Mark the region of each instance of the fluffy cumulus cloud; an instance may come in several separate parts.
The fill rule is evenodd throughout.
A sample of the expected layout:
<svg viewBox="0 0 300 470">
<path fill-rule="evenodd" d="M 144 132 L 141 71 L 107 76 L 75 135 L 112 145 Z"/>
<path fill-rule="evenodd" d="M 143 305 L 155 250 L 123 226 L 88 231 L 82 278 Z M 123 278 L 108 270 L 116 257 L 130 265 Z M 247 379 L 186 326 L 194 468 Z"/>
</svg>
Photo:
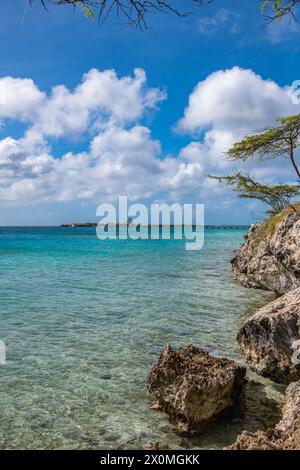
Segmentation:
<svg viewBox="0 0 300 470">
<path fill-rule="evenodd" d="M 8 118 L 21 120 L 22 121 L 29 122 L 35 119 L 36 117 L 37 110 L 41 108 L 45 98 L 45 94 L 39 90 L 32 80 L 8 77 L 0 78 L 0 122 Z"/>
<path fill-rule="evenodd" d="M 159 89 L 149 89 L 145 88 L 146 76 L 144 70 L 136 69 L 133 77 L 126 77 L 118 78 L 114 70 L 108 70 L 103 72 L 93 69 L 84 75 L 82 82 L 72 92 L 64 86 L 58 86 L 53 88 L 51 96 L 39 110 L 39 118 L 34 127 L 46 136 L 59 137 L 69 135 L 76 135 L 87 131 L 91 125 L 94 129 L 106 127 L 108 122 L 117 125 L 123 125 L 134 122 L 142 117 L 146 109 L 154 108 L 165 96 Z"/>
<path fill-rule="evenodd" d="M 230 164 L 224 159 L 224 152 L 238 139 L 247 133 L 271 124 L 280 116 L 294 114 L 300 111 L 292 102 L 290 89 L 281 87 L 272 81 L 264 80 L 253 72 L 235 67 L 230 70 L 216 72 L 197 84 L 190 96 L 183 116 L 176 125 L 176 132 L 191 135 L 191 142 L 180 150 L 177 155 L 164 155 L 162 144 L 153 138 L 150 129 L 143 124 L 143 117 L 159 107 L 160 102 L 166 98 L 165 93 L 158 89 L 149 87 L 144 70 L 137 69 L 132 76 L 118 77 L 114 71 L 90 70 L 73 91 L 62 85 L 54 87 L 49 95 L 40 90 L 32 80 L 7 77 L 0 79 L 0 120 L 3 133 L 7 122 L 21 122 L 25 129 L 21 139 L 9 134 L 0 141 L 0 199 L 2 206 L 14 204 L 23 205 L 44 202 L 88 201 L 101 202 L 114 199 L 118 194 L 126 194 L 133 200 L 152 200 L 163 199 L 171 201 L 201 199 L 205 201 L 222 200 L 222 204 L 226 204 L 222 187 L 214 181 L 207 179 L 207 173 L 227 171 Z M 85 151 L 67 152 L 54 156 L 53 146 L 58 142 L 75 142 L 79 140 L 86 142 Z M 264 173 L 260 168 L 260 175 L 275 178 L 277 173 L 282 176 L 282 170 L 272 166 Z"/>
<path fill-rule="evenodd" d="M 238 140 L 248 134 L 272 125 L 276 125 L 276 120 L 281 117 L 300 113 L 300 106 L 294 104 L 291 98 L 292 91 L 290 87 L 281 87 L 273 81 L 263 79 L 252 71 L 235 67 L 229 70 L 219 71 L 210 75 L 204 81 L 199 82 L 191 94 L 183 116 L 176 125 L 176 130 L 181 133 L 188 134 L 197 139 L 184 150 L 193 149 L 194 158 L 206 163 L 207 167 L 214 167 L 222 172 L 223 168 L 228 168 L 232 165 L 224 156 L 225 152 Z M 273 173 L 277 171 L 276 164 L 273 168 Z"/>
<path fill-rule="evenodd" d="M 122 192 L 127 194 L 134 198 L 153 193 L 153 189 L 161 171 L 158 155 L 160 150 L 159 142 L 151 140 L 149 129 L 142 126 L 134 126 L 128 129 L 110 126 L 91 140 L 89 151 L 77 153 L 68 152 L 60 158 L 55 158 L 45 149 L 40 148 L 33 153 L 27 153 L 23 146 L 23 142 L 8 138 L 3 140 L 0 145 L 0 176 L 2 183 L 0 191 L 0 199 L 13 202 L 69 201 L 81 199 L 93 199 L 104 197 L 110 198 Z"/>
<path fill-rule="evenodd" d="M 235 67 L 229 70 L 216 72 L 198 84 L 190 96 L 188 105 L 184 112 L 184 117 L 179 121 L 178 126 L 183 132 L 196 133 L 210 126 L 221 131 L 237 133 L 244 133 L 274 123 L 275 119 L 282 115 L 295 113 L 295 107 L 291 99 L 291 89 L 287 88 L 282 88 L 273 81 L 263 79 L 252 71 Z"/>
</svg>

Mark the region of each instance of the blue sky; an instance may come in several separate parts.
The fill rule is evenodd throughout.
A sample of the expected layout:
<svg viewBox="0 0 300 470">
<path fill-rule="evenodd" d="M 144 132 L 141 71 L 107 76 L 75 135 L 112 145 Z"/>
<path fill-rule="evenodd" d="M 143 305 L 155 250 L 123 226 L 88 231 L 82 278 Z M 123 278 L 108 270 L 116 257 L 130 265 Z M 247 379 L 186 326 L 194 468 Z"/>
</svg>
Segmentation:
<svg viewBox="0 0 300 470">
<path fill-rule="evenodd" d="M 268 26 L 259 15 L 257 1 L 218 1 L 185 19 L 169 15 L 153 15 L 147 19 L 153 31 L 141 32 L 111 19 L 101 26 L 84 18 L 80 12 L 67 7 L 52 7 L 48 13 L 37 5 L 28 10 L 25 0 L 15 0 L 2 7 L 0 34 L 1 78 L 6 96 L 0 108 L 0 225 L 50 225 L 74 221 L 95 220 L 96 206 L 103 202 L 113 202 L 118 193 L 127 194 L 133 201 L 197 202 L 206 203 L 206 223 L 250 223 L 260 216 L 264 208 L 249 201 L 240 201 L 226 189 L 214 186 L 207 181 L 207 173 L 227 174 L 231 169 L 223 160 L 223 152 L 231 142 L 246 133 L 273 123 L 280 115 L 299 113 L 299 107 L 291 103 L 287 87 L 300 77 L 299 26 L 285 24 Z M 255 164 L 250 170 L 270 181 L 291 181 L 293 177 L 285 163 L 267 162 L 265 172 Z M 85 88 L 74 95 L 74 90 L 91 69 L 97 69 L 97 73 L 84 78 Z M 103 95 L 103 99 L 93 105 L 88 89 Z M 66 90 L 54 100 L 52 88 L 62 84 Z M 136 68 L 144 70 L 146 78 L 134 73 Z M 53 118 L 53 130 L 47 129 L 47 120 Z M 121 95 L 124 109 L 119 109 Z M 116 75 L 108 75 L 112 68 Z"/>
</svg>

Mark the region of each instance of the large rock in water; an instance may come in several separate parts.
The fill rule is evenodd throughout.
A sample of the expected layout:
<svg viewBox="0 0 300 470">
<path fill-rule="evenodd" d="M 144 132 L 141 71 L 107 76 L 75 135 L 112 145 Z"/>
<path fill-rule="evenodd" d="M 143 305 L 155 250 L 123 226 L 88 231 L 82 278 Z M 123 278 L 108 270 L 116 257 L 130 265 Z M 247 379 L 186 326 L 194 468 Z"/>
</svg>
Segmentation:
<svg viewBox="0 0 300 470">
<path fill-rule="evenodd" d="M 232 446 L 228 447 L 229 450 L 300 450 L 300 381 L 293 383 L 287 388 L 285 405 L 283 409 L 283 417 L 279 424 L 274 429 L 270 429 L 264 432 L 262 430 L 255 433 L 250 433 L 246 431 L 239 435 L 236 441 Z"/>
<path fill-rule="evenodd" d="M 246 241 L 240 249 L 238 253 L 232 261 L 232 265 L 235 278 L 241 284 L 246 287 L 253 288 L 260 288 L 277 292 L 283 294 L 300 286 L 300 220 L 299 215 L 290 209 L 287 209 L 269 221 L 253 226 L 246 237 Z"/>
<path fill-rule="evenodd" d="M 268 377 L 276 382 L 287 384 L 293 381 L 300 379 L 300 288 L 299 288 L 281 297 L 262 308 L 254 315 L 248 319 L 238 334 L 238 341 L 247 361 L 252 369 L 262 376 Z"/>
<path fill-rule="evenodd" d="M 244 367 L 238 366 L 232 360 L 211 357 L 206 351 L 191 345 L 180 348 L 176 353 L 169 345 L 162 351 L 158 362 L 150 372 L 147 381 L 147 386 L 150 393 L 155 397 L 156 402 L 151 408 L 167 412 L 176 422 L 178 433 L 185 435 L 192 435 L 199 432 L 220 413 L 234 405 L 238 400 L 244 381 L 246 371 Z"/>
</svg>

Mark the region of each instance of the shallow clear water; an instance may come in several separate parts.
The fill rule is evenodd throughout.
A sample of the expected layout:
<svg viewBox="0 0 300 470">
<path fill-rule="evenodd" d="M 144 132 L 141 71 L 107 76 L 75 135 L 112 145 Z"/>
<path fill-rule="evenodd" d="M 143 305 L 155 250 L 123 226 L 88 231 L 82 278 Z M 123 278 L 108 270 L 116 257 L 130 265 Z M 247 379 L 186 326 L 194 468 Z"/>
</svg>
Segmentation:
<svg viewBox="0 0 300 470">
<path fill-rule="evenodd" d="M 0 339 L 7 344 L 7 364 L 0 367 L 0 448 L 62 449 L 67 448 L 141 448 L 148 442 L 159 441 L 172 448 L 190 447 L 217 448 L 230 443 L 245 424 L 240 422 L 224 423 L 210 428 L 204 436 L 191 441 L 183 440 L 175 434 L 166 415 L 148 410 L 149 397 L 144 385 L 147 373 L 158 357 L 159 351 L 168 343 L 175 347 L 189 343 L 208 348 L 213 354 L 222 355 L 242 361 L 235 339 L 239 327 L 245 318 L 273 297 L 271 293 L 245 289 L 232 281 L 230 259 L 243 240 L 244 230 L 206 230 L 205 246 L 202 251 L 184 251 L 184 242 L 171 240 L 147 241 L 97 240 L 94 228 L 0 228 Z M 272 408 L 280 400 L 281 390 L 267 383 L 258 389 L 264 403 L 267 397 Z M 261 416 L 255 403 L 247 418 L 249 427 L 255 429 L 261 422 L 268 421 L 268 410 Z"/>
</svg>

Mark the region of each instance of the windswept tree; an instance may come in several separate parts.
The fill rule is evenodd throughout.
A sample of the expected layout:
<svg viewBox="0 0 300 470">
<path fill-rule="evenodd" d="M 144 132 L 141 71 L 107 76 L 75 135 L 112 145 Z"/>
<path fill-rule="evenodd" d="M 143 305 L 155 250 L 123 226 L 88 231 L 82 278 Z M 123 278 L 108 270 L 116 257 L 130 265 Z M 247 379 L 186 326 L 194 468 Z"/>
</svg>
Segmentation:
<svg viewBox="0 0 300 470">
<path fill-rule="evenodd" d="M 139 28 L 143 30 L 147 28 L 147 15 L 154 12 L 167 13 L 172 13 L 182 17 L 189 15 L 194 6 L 205 6 L 209 4 L 217 2 L 217 0 L 181 0 L 181 2 L 174 0 L 28 0 L 29 4 L 40 3 L 46 9 L 52 5 L 62 6 L 65 5 L 70 5 L 76 8 L 81 8 L 87 17 L 91 18 L 98 17 L 99 21 L 104 21 L 109 15 L 126 18 L 129 24 Z M 300 0 L 265 0 L 260 2 L 260 8 L 262 15 L 270 21 L 279 20 L 287 16 L 295 19 L 297 9 L 300 4 Z M 231 8 L 234 9 L 234 3 Z"/>
<path fill-rule="evenodd" d="M 221 177 L 213 176 L 210 177 L 224 183 L 233 188 L 233 190 L 239 193 L 239 198 L 242 198 L 259 200 L 271 207 L 267 212 L 269 215 L 275 215 L 280 212 L 288 206 L 290 206 L 295 212 L 295 209 L 291 203 L 292 199 L 300 193 L 300 186 L 296 185 L 279 184 L 274 186 L 263 184 L 259 182 L 253 177 L 236 172 L 234 175 Z"/>
<path fill-rule="evenodd" d="M 256 134 L 248 136 L 235 144 L 227 153 L 227 158 L 235 162 L 246 162 L 252 159 L 263 161 L 270 159 L 282 159 L 288 162 L 295 173 L 297 184 L 293 185 L 284 184 L 280 184 L 273 186 L 266 185 L 261 183 L 251 176 L 242 174 L 239 170 L 234 175 L 226 176 L 210 176 L 220 182 L 224 182 L 238 192 L 240 197 L 244 198 L 257 199 L 267 204 L 272 208 L 270 212 L 274 214 L 279 212 L 287 206 L 292 206 L 291 200 L 300 193 L 300 169 L 297 160 L 297 150 L 300 145 L 300 115 L 280 119 L 278 126 L 265 129 Z"/>
<path fill-rule="evenodd" d="M 251 159 L 265 160 L 278 158 L 289 160 L 299 182 L 300 178 L 300 169 L 296 159 L 296 151 L 300 143 L 300 113 L 299 115 L 283 118 L 279 120 L 279 125 L 277 126 L 266 129 L 254 135 L 248 136 L 239 142 L 236 143 L 229 151 L 227 156 L 230 160 L 237 161 L 247 161 Z"/>
</svg>

